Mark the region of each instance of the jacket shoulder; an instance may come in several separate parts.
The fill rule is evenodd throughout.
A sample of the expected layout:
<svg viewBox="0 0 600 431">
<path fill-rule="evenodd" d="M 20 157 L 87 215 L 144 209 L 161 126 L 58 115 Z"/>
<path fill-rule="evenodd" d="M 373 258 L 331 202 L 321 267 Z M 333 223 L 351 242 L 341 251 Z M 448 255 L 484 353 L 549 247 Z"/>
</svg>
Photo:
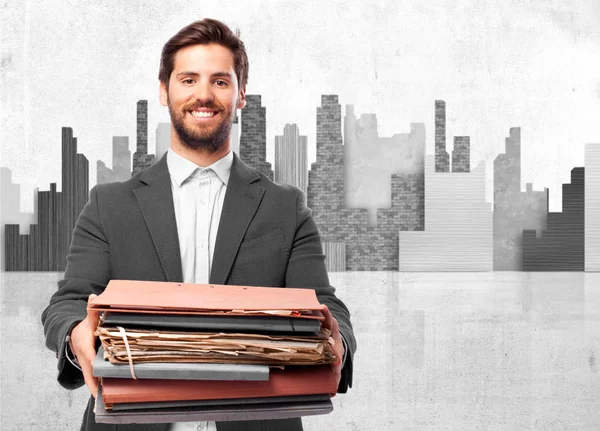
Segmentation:
<svg viewBox="0 0 600 431">
<path fill-rule="evenodd" d="M 129 193 L 136 188 L 138 188 L 140 183 L 139 179 L 140 173 L 138 173 L 125 181 L 118 181 L 99 184 L 95 185 L 93 188 L 98 195 L 107 196 L 121 196 Z"/>
<path fill-rule="evenodd" d="M 263 173 L 253 169 L 257 174 L 260 178 L 256 184 L 260 185 L 261 187 L 265 188 L 265 192 L 273 196 L 279 196 L 283 198 L 293 199 L 296 200 L 299 194 L 304 193 L 298 187 L 285 183 L 276 183 Z"/>
</svg>

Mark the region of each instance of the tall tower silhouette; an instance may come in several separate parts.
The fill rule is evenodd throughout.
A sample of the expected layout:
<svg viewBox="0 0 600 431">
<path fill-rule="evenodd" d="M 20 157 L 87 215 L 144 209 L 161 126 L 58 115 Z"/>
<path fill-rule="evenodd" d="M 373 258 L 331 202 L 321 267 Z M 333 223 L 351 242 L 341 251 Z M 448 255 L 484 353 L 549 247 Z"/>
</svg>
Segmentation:
<svg viewBox="0 0 600 431">
<path fill-rule="evenodd" d="M 307 159 L 307 137 L 299 135 L 299 127 L 295 124 L 285 124 L 283 136 L 275 136 L 275 182 L 291 184 L 299 188 L 306 193 L 308 180 Z"/>
<path fill-rule="evenodd" d="M 242 160 L 251 167 L 264 174 L 273 181 L 273 173 L 270 163 L 266 162 L 266 108 L 261 105 L 261 95 L 246 95 L 246 105 L 242 111 L 241 123 L 242 121 L 239 151 L 239 155 Z"/>
<path fill-rule="evenodd" d="M 170 146 L 171 140 L 171 122 L 167 123 L 159 123 L 156 128 L 156 147 L 155 154 L 156 160 L 160 159 L 168 150 Z"/>
<path fill-rule="evenodd" d="M 73 137 L 73 129 L 69 127 L 62 127 L 62 203 L 61 226 L 59 236 L 59 256 L 66 257 L 71 242 L 72 232 L 79 214 L 88 200 L 89 188 L 89 166 L 87 158 L 82 154 L 77 154 L 77 138 Z M 59 267 L 63 267 L 67 263 L 63 261 L 59 263 Z"/>
<path fill-rule="evenodd" d="M 131 175 L 131 152 L 129 149 L 129 136 L 113 136 L 113 154 L 112 158 L 113 162 L 113 171 L 116 181 L 126 181 Z"/>
<path fill-rule="evenodd" d="M 139 100 L 137 103 L 136 138 L 136 151 L 133 157 L 133 166 L 132 175 L 142 171 L 153 164 L 155 158 L 153 154 L 148 154 L 148 100 Z"/>
<path fill-rule="evenodd" d="M 444 100 L 436 100 L 435 103 L 435 172 L 449 172 L 449 155 L 446 149 L 446 105 Z"/>
</svg>

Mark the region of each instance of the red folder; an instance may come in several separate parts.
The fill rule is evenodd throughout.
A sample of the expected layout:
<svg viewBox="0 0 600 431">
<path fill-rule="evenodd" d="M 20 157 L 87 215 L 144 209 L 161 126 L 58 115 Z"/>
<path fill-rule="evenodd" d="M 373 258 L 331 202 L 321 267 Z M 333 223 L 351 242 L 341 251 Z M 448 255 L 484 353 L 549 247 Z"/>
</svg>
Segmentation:
<svg viewBox="0 0 600 431">
<path fill-rule="evenodd" d="M 322 312 L 324 305 L 320 304 L 313 289 L 221 285 L 122 280 L 111 280 L 102 294 L 88 302 L 88 309 L 99 311 L 116 311 L 148 313 L 221 315 L 224 313 L 246 315 L 290 315 L 289 312 L 293 312 L 292 317 L 310 318 L 324 320 Z M 283 310 L 282 314 L 276 311 Z"/>
<path fill-rule="evenodd" d="M 102 395 L 107 408 L 118 403 L 170 401 L 209 400 L 221 399 L 270 397 L 300 395 L 327 394 L 334 396 L 337 391 L 337 384 L 333 370 L 329 364 L 307 368 L 288 368 L 284 370 L 276 369 L 271 370 L 269 381 L 216 381 L 160 380 L 146 379 L 142 380 L 126 379 L 102 378 Z"/>
</svg>

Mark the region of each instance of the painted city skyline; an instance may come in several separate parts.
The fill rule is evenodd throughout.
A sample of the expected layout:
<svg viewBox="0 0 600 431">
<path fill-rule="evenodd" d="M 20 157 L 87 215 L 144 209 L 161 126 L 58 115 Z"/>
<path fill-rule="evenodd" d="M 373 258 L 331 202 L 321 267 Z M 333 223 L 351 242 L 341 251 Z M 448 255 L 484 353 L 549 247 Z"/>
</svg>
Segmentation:
<svg viewBox="0 0 600 431">
<path fill-rule="evenodd" d="M 63 125 L 72 127 L 88 160 L 109 162 L 113 136 L 136 136 L 136 121 L 123 121 L 135 115 L 137 99 L 148 99 L 148 152 L 158 154 L 153 127 L 169 121 L 168 109 L 159 103 L 157 74 L 161 47 L 175 32 L 193 20 L 208 17 L 218 18 L 239 32 L 246 45 L 251 65 L 247 93 L 261 95 L 263 106 L 269 107 L 266 161 L 275 164 L 273 138 L 281 134 L 285 124 L 296 123 L 308 142 L 308 164 L 316 161 L 316 123 L 312 117 L 322 94 L 338 94 L 341 105 L 353 105 L 357 113 L 376 113 L 380 136 L 407 133 L 409 123 L 430 123 L 432 101 L 439 98 L 449 105 L 447 131 L 453 136 L 470 136 L 471 165 L 486 162 L 486 197 L 493 200 L 493 164 L 511 127 L 520 126 L 526 147 L 522 165 L 522 177 L 533 183 L 533 190 L 553 189 L 549 199 L 550 211 L 561 211 L 561 184 L 570 182 L 571 167 L 584 165 L 584 144 L 598 142 L 597 119 L 600 112 L 600 65 L 597 61 L 600 44 L 598 1 L 573 0 L 538 3 L 511 1 L 489 4 L 475 0 L 401 3 L 386 0 L 379 2 L 245 2 L 225 0 L 217 4 L 180 1 L 175 9 L 170 3 L 154 2 L 108 5 L 84 2 L 70 5 L 68 25 L 53 3 L 11 3 L 3 27 L 0 96 L 3 102 L 2 143 L 2 165 L 12 167 L 14 181 L 22 185 L 21 211 L 33 212 L 34 187 L 60 179 L 60 155 L 54 145 Z M 427 152 L 433 151 L 435 129 L 427 127 Z M 90 163 L 91 186 L 96 178 L 96 163 Z M 156 17 L 168 17 L 157 27 Z M 446 140 L 451 152 L 453 137 Z M 138 147 L 130 141 L 132 154 Z"/>
<path fill-rule="evenodd" d="M 306 140 L 295 123 L 288 124 L 274 142 L 278 156 L 274 168 L 266 160 L 266 141 L 267 107 L 263 106 L 260 95 L 247 95 L 247 107 L 241 113 L 241 123 L 236 116 L 232 145 L 247 164 L 271 178 L 303 187 L 300 178 L 307 178 L 304 191 L 321 235 L 329 271 L 364 270 L 436 271 L 549 270 L 580 271 L 594 266 L 585 262 L 585 246 L 592 263 L 596 243 L 585 239 L 585 177 L 594 178 L 594 144 L 587 147 L 586 156 L 592 164 L 590 173 L 582 167 L 573 167 L 571 183 L 563 184 L 564 212 L 548 212 L 549 189 L 535 192 L 529 182 L 525 192 L 521 192 L 521 127 L 513 127 L 505 139 L 505 152 L 497 155 L 494 165 L 494 208 L 485 196 L 486 167 L 482 162 L 471 168 L 470 136 L 447 136 L 447 106 L 444 100 L 435 100 L 432 114 L 435 131 L 435 155 L 426 155 L 426 123 L 410 123 L 410 133 L 379 136 L 376 114 L 363 113 L 357 119 L 353 105 L 346 105 L 344 118 L 338 95 L 323 95 L 316 112 L 317 134 L 317 161 L 307 168 Z M 77 153 L 77 140 L 70 127 L 62 127 L 62 191 L 52 182 L 49 191 L 38 191 L 36 201 L 37 223 L 31 223 L 32 214 L 3 215 L 5 269 L 11 271 L 63 270 L 71 232 L 78 214 L 87 200 L 89 173 L 87 157 Z M 136 150 L 131 157 L 127 136 L 113 136 L 112 168 L 98 159 L 97 183 L 126 179 L 159 159 L 148 152 L 147 100 L 139 100 L 136 106 Z M 10 170 L 3 167 L 3 208 L 14 207 L 18 201 L 18 185 L 12 183 Z M 160 141 L 163 155 L 170 137 L 165 122 L 156 127 L 156 142 Z M 21 233 L 18 223 L 30 223 L 29 234 Z M 594 238 L 593 220 L 587 230 Z M 593 208 L 593 193 L 587 193 Z M 453 149 L 446 145 L 453 140 Z"/>
</svg>

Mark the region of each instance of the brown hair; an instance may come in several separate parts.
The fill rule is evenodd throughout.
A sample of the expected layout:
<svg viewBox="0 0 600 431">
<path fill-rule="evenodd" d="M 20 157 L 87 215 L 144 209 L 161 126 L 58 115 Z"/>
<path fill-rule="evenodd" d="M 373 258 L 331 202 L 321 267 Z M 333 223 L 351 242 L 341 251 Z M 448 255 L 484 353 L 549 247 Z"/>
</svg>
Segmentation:
<svg viewBox="0 0 600 431">
<path fill-rule="evenodd" d="M 234 56 L 234 67 L 240 89 L 246 86 L 248 78 L 248 60 L 244 44 L 239 37 L 239 29 L 234 33 L 229 27 L 220 21 L 206 17 L 205 19 L 193 22 L 182 29 L 170 39 L 164 46 L 162 50 L 158 79 L 168 88 L 169 79 L 174 67 L 175 56 L 178 50 L 187 46 L 198 44 L 209 44 L 214 43 L 230 49 Z"/>
</svg>

